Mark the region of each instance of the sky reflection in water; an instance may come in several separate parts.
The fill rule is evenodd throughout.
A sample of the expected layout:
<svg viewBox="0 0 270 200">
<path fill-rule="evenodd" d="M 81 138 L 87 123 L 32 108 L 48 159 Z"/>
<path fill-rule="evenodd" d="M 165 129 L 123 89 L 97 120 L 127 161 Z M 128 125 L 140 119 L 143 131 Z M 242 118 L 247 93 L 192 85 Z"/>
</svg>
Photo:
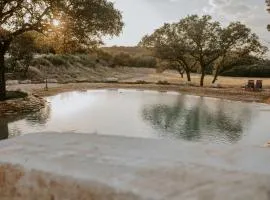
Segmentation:
<svg viewBox="0 0 270 200">
<path fill-rule="evenodd" d="M 48 98 L 49 104 L 46 108 L 39 112 L 28 116 L 21 120 L 8 123 L 2 120 L 0 122 L 0 139 L 24 134 L 42 132 L 65 132 L 102 134 L 107 135 L 120 135 L 130 137 L 159 138 L 167 138 L 176 140 L 180 140 L 209 143 L 217 143 L 258 145 L 263 144 L 270 139 L 270 124 L 268 121 L 270 117 L 270 106 L 261 104 L 234 102 L 223 100 L 183 95 L 176 93 L 164 93 L 152 91 L 120 90 L 95 90 L 97 91 L 79 92 L 73 92 L 65 93 Z"/>
</svg>

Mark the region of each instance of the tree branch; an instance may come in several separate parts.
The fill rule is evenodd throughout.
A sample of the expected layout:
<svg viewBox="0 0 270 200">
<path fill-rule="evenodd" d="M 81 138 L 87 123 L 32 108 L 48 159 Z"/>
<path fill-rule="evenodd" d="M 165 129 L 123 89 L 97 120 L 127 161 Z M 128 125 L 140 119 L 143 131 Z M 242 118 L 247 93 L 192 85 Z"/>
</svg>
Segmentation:
<svg viewBox="0 0 270 200">
<path fill-rule="evenodd" d="M 51 8 L 52 7 L 48 6 L 41 15 L 37 18 L 37 22 L 33 24 L 29 24 L 29 23 L 24 24 L 22 28 L 18 30 L 13 33 L 12 32 L 12 37 L 15 37 L 25 32 L 32 31 L 32 30 L 40 32 L 41 31 L 43 31 L 39 29 L 40 27 L 40 23 L 43 17 L 48 13 Z"/>
<path fill-rule="evenodd" d="M 6 12 L 2 12 L 3 10 L 1 11 L 0 18 L 1 20 L 2 18 L 1 23 L 2 24 L 4 24 L 8 19 L 9 18 L 13 15 L 14 11 L 15 13 L 17 9 L 21 8 L 23 1 L 24 0 L 19 0 L 18 2 L 17 0 L 17 4 L 16 6 L 11 8 L 7 11 Z M 5 5 L 4 5 L 3 9 L 4 9 Z"/>
</svg>

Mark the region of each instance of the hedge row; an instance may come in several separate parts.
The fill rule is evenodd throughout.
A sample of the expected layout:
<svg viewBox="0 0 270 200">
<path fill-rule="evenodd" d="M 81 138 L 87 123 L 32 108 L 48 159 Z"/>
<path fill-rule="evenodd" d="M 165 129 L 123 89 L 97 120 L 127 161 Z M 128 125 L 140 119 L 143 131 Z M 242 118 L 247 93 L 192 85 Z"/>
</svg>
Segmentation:
<svg viewBox="0 0 270 200">
<path fill-rule="evenodd" d="M 270 78 L 270 66 L 260 65 L 254 65 L 250 66 L 242 66 L 234 67 L 233 69 L 226 71 L 221 74 L 223 76 L 240 77 L 255 77 Z"/>
</svg>

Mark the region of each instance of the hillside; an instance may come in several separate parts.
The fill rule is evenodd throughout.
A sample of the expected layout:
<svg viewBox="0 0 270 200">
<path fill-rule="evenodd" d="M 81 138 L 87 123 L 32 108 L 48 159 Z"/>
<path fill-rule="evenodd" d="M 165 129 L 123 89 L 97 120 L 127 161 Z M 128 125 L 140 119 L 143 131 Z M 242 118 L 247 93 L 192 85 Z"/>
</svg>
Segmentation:
<svg viewBox="0 0 270 200">
<path fill-rule="evenodd" d="M 79 54 L 77 55 L 51 55 L 37 56 L 33 59 L 26 75 L 24 78 L 20 68 L 20 67 L 13 68 L 12 62 L 8 60 L 7 64 L 8 68 L 8 79 L 17 80 L 21 80 L 26 79 L 31 80 L 34 82 L 43 82 L 46 77 L 60 83 L 75 82 L 101 82 L 106 81 L 113 78 L 119 80 L 123 80 L 140 76 L 143 74 L 154 73 L 156 69 L 150 69 L 126 67 L 108 67 L 105 61 L 98 61 L 96 56 Z"/>
</svg>

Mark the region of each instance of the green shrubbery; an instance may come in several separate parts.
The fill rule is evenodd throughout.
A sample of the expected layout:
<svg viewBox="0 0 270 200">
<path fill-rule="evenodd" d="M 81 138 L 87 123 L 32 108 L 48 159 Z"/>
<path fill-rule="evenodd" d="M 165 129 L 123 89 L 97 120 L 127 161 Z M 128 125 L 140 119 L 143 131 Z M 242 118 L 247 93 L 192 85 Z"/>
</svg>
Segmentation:
<svg viewBox="0 0 270 200">
<path fill-rule="evenodd" d="M 60 66 L 67 67 L 73 66 L 79 64 L 84 66 L 85 67 L 94 67 L 96 62 L 95 58 L 85 54 L 80 54 L 76 55 L 47 55 L 42 57 L 38 57 L 34 59 L 33 58 L 32 65 L 35 66 L 41 66 L 56 67 Z"/>
<path fill-rule="evenodd" d="M 7 91 L 6 100 L 15 99 L 21 98 L 25 98 L 29 95 L 28 94 L 20 91 Z"/>
<path fill-rule="evenodd" d="M 108 66 L 114 67 L 115 66 L 138 67 L 137 68 L 143 67 L 150 68 L 155 68 L 157 65 L 156 57 L 155 59 L 153 56 L 143 55 L 132 55 L 128 53 L 124 52 L 122 52 L 115 54 L 114 55 L 107 52 L 101 51 L 98 54 L 98 56 L 99 60 L 103 60 L 107 62 Z"/>
<path fill-rule="evenodd" d="M 226 71 L 221 74 L 223 76 L 240 77 L 261 77 L 263 78 L 270 77 L 270 65 L 254 65 L 250 66 L 241 66 L 235 67 L 230 70 Z"/>
</svg>

